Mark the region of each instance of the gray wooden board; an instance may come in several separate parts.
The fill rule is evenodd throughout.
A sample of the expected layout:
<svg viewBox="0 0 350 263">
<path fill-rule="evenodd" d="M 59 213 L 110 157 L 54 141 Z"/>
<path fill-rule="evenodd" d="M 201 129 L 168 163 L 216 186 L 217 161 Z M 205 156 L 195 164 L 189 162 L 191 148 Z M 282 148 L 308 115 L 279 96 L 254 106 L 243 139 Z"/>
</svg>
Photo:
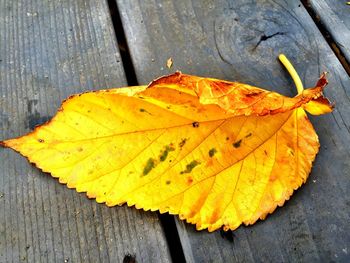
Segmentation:
<svg viewBox="0 0 350 263">
<path fill-rule="evenodd" d="M 126 84 L 125 77 L 106 1 L 82 0 L 75 1 L 63 0 L 29 0 L 0 0 L 0 140 L 25 134 L 32 129 L 34 125 L 44 122 L 54 115 L 62 100 L 73 93 L 102 88 L 122 86 Z M 157 215 L 125 207 L 109 208 L 67 188 L 29 164 L 27 160 L 10 150 L 0 148 L 0 262 L 66 262 L 122 262 L 126 253 L 135 254 L 138 262 L 148 261 L 169 262 L 170 258 L 163 232 Z"/>
<path fill-rule="evenodd" d="M 205 231 L 197 232 L 192 225 L 177 220 L 177 226 L 187 262 L 331 262 L 348 262 L 350 258 L 350 227 L 349 223 L 350 187 L 349 181 L 350 171 L 349 155 L 350 151 L 350 79 L 322 36 L 313 21 L 299 1 L 240 1 L 210 0 L 201 1 L 189 0 L 156 0 L 142 1 L 116 0 L 119 8 L 138 82 L 144 84 L 159 76 L 178 70 L 185 73 L 239 81 L 279 92 L 291 96 L 296 94 L 295 88 L 289 76 L 276 59 L 279 53 L 284 52 L 294 64 L 300 74 L 305 86 L 313 86 L 323 70 L 329 71 L 329 86 L 324 93 L 337 105 L 332 114 L 310 117 L 319 136 L 322 145 L 307 183 L 293 195 L 283 208 L 279 208 L 265 220 L 249 227 L 241 227 L 233 232 L 233 243 L 221 237 L 220 231 L 209 233 Z M 174 64 L 170 71 L 166 66 L 166 59 L 173 57 Z"/>
<path fill-rule="evenodd" d="M 345 4 L 348 1 L 334 0 L 307 0 L 308 3 L 327 30 L 330 34 L 332 38 L 337 46 L 342 52 L 346 59 L 349 64 L 350 62 L 350 5 Z"/>
</svg>

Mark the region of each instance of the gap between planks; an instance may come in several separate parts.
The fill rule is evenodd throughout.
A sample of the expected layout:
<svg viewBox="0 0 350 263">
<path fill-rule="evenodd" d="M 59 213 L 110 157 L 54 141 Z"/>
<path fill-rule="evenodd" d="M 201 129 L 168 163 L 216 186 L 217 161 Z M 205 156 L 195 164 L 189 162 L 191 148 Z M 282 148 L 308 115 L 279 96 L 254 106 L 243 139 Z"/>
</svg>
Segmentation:
<svg viewBox="0 0 350 263">
<path fill-rule="evenodd" d="M 345 70 L 348 74 L 350 77 L 350 62 L 347 61 L 341 49 L 330 33 L 322 23 L 319 16 L 317 14 L 310 5 L 309 0 L 301 0 L 301 2 L 311 17 L 327 43 L 329 45 L 333 52 L 340 62 Z"/>
<path fill-rule="evenodd" d="M 121 19 L 118 7 L 115 0 L 107 0 L 111 17 L 113 24 L 114 30 L 116 37 L 120 54 L 128 85 L 133 86 L 139 85 L 134 67 L 132 61 L 124 30 Z M 185 262 L 185 258 L 184 253 L 175 221 L 173 216 L 168 214 L 162 214 L 158 213 L 159 218 L 166 238 L 172 261 L 175 262 Z"/>
</svg>

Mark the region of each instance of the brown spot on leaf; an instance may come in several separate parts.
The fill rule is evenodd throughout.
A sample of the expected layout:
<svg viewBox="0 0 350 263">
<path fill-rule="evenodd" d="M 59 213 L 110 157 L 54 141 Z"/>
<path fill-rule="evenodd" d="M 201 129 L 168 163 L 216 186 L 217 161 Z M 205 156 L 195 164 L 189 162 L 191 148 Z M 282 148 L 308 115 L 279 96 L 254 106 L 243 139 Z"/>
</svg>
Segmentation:
<svg viewBox="0 0 350 263">
<path fill-rule="evenodd" d="M 210 149 L 208 153 L 209 155 L 209 157 L 213 157 L 217 152 L 218 151 L 214 148 L 213 148 L 211 149 Z"/>
<path fill-rule="evenodd" d="M 179 143 L 179 147 L 182 148 L 186 143 L 188 139 L 189 138 L 182 138 L 181 142 Z"/>
<path fill-rule="evenodd" d="M 152 115 L 150 112 L 143 108 L 140 108 L 139 111 L 143 113 L 149 113 L 147 114 Z"/>
<path fill-rule="evenodd" d="M 233 144 L 234 149 L 235 148 L 239 148 L 241 145 L 242 139 L 239 140 L 234 143 Z"/>
<path fill-rule="evenodd" d="M 257 92 L 252 92 L 245 95 L 248 97 L 254 97 L 259 95 L 264 92 L 262 91 L 255 91 Z"/>
<path fill-rule="evenodd" d="M 193 180 L 193 178 L 192 177 L 188 177 L 187 180 L 187 184 L 192 184 Z"/>
<path fill-rule="evenodd" d="M 198 128 L 199 126 L 199 122 L 193 122 L 192 125 L 194 128 Z"/>
<path fill-rule="evenodd" d="M 40 143 L 44 143 L 44 140 L 39 138 L 37 141 Z"/>
</svg>

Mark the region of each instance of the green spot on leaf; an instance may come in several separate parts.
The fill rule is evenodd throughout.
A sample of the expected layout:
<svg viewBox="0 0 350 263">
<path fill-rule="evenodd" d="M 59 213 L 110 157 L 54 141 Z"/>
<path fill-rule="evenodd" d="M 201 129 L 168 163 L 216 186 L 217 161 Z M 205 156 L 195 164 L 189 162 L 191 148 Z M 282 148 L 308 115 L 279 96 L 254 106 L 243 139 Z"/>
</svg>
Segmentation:
<svg viewBox="0 0 350 263">
<path fill-rule="evenodd" d="M 215 148 L 211 148 L 213 149 L 210 149 L 208 153 L 209 155 L 209 157 L 213 157 L 215 154 L 216 152 L 217 154 L 217 150 Z"/>
<path fill-rule="evenodd" d="M 143 173 L 144 176 L 148 174 L 155 166 L 155 160 L 152 158 L 148 159 L 148 160 L 144 168 Z"/>
<path fill-rule="evenodd" d="M 165 149 L 161 154 L 159 158 L 159 159 L 161 162 L 165 161 L 170 151 L 174 151 L 176 149 L 171 145 L 167 145 L 165 148 Z"/>
<path fill-rule="evenodd" d="M 186 165 L 186 169 L 185 170 L 180 172 L 180 174 L 189 173 L 191 173 L 194 168 L 198 165 L 200 164 L 200 162 L 196 160 L 193 161 Z"/>
</svg>

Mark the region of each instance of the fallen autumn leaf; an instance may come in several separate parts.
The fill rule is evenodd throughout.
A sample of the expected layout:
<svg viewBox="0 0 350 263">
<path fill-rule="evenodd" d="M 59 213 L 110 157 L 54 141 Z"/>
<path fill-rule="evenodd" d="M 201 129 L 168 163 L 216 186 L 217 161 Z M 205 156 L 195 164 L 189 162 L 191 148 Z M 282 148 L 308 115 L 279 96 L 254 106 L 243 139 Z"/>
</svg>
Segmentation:
<svg viewBox="0 0 350 263">
<path fill-rule="evenodd" d="M 320 114 L 331 112 L 332 106 L 322 93 L 327 81 L 323 74 L 314 88 L 304 90 L 300 80 L 284 56 L 280 57 L 295 80 L 299 94 L 292 98 L 245 84 L 187 75 L 178 72 L 158 79 L 146 86 L 111 89 L 74 95 L 64 101 L 56 116 L 49 122 L 36 128 L 25 136 L 0 142 L 2 146 L 12 148 L 26 157 L 39 168 L 48 173 L 70 188 L 75 188 L 79 192 L 87 192 L 88 197 L 111 206 L 126 204 L 140 209 L 177 214 L 188 222 L 196 225 L 198 230 L 207 228 L 210 232 L 222 227 L 233 230 L 243 223 L 248 225 L 264 218 L 289 199 L 293 192 L 306 181 L 319 148 L 318 137 L 305 112 Z"/>
</svg>

